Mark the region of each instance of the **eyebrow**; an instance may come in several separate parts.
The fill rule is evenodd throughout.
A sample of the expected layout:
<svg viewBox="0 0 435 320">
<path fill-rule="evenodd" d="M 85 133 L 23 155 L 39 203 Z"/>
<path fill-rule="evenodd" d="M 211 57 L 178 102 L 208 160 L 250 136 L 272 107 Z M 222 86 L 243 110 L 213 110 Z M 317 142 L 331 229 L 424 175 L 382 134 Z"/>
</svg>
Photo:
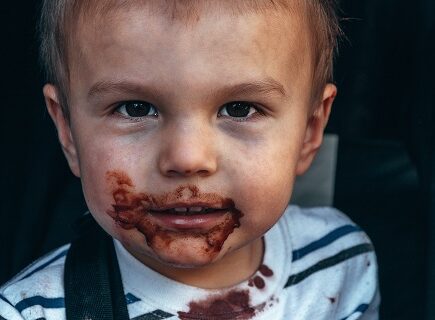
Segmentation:
<svg viewBox="0 0 435 320">
<path fill-rule="evenodd" d="M 283 85 L 274 79 L 269 77 L 264 79 L 232 85 L 225 86 L 211 92 L 211 96 L 226 96 L 230 97 L 235 96 L 240 96 L 257 94 L 266 95 L 277 94 L 280 96 L 286 96 L 286 92 Z M 88 99 L 92 99 L 108 93 L 132 93 L 130 94 L 146 93 L 152 96 L 158 96 L 156 90 L 138 83 L 125 80 L 111 80 L 109 81 L 98 81 L 92 86 L 88 93 Z"/>
<path fill-rule="evenodd" d="M 147 93 L 152 94 L 155 90 L 150 90 L 142 85 L 138 83 L 130 81 L 124 80 L 103 80 L 99 81 L 92 85 L 88 93 L 88 99 L 90 100 L 97 97 L 101 95 L 112 93 L 128 93 L 135 94 L 147 92 Z"/>
<path fill-rule="evenodd" d="M 258 94 L 265 95 L 277 94 L 281 96 L 286 96 L 286 92 L 283 85 L 277 81 L 272 78 L 266 78 L 266 79 L 243 83 L 238 84 L 231 86 L 225 87 L 218 89 L 216 93 L 213 91 L 213 95 L 233 96 L 248 95 Z"/>
</svg>

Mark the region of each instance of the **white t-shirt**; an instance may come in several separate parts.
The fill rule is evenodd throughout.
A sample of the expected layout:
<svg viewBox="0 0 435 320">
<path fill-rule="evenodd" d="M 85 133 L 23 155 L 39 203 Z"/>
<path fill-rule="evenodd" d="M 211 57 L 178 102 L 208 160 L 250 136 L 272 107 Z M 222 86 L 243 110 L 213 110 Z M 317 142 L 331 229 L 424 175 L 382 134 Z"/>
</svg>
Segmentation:
<svg viewBox="0 0 435 320">
<path fill-rule="evenodd" d="M 114 240 L 130 318 L 137 320 L 162 319 L 254 319 L 329 320 L 378 319 L 379 294 L 377 284 L 377 262 L 371 243 L 366 234 L 343 214 L 332 208 L 317 208 L 303 209 L 291 205 L 276 225 L 264 235 L 265 251 L 263 261 L 257 272 L 249 279 L 235 286 L 226 289 L 208 290 L 185 285 L 165 277 L 145 266 L 128 253 L 118 241 Z M 3 286 L 0 290 L 0 319 L 53 320 L 65 319 L 63 276 L 65 258 L 70 245 L 66 245 L 38 260 Z"/>
</svg>

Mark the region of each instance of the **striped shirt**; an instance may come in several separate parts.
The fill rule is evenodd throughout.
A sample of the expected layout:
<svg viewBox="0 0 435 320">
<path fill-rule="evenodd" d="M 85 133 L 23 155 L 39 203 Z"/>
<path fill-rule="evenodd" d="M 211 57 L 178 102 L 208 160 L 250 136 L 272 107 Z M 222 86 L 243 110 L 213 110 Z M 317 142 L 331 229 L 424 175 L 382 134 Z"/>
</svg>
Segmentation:
<svg viewBox="0 0 435 320">
<path fill-rule="evenodd" d="M 133 257 L 118 241 L 114 242 L 124 288 L 125 296 L 130 319 L 139 320 L 176 319 L 254 319 L 331 320 L 378 319 L 379 296 L 377 282 L 377 264 L 372 245 L 366 234 L 341 212 L 331 208 L 317 208 L 303 209 L 290 205 L 277 224 L 264 235 L 265 251 L 261 266 L 251 278 L 231 288 L 211 290 L 202 289 L 186 285 L 167 278 L 148 268 Z M 65 306 L 63 280 L 64 262 L 70 245 L 66 245 L 39 259 L 0 288 L 0 319 L 17 320 L 60 320 L 65 319 Z"/>
</svg>

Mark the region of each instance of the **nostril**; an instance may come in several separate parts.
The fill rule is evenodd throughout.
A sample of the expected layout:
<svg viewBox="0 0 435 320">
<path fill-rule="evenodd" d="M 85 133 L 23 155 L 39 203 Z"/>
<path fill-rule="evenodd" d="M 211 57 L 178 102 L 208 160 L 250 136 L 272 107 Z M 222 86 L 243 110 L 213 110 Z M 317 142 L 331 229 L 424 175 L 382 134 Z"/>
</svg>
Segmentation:
<svg viewBox="0 0 435 320">
<path fill-rule="evenodd" d="M 175 170 L 169 170 L 166 172 L 168 176 L 177 176 L 181 174 Z"/>
<path fill-rule="evenodd" d="M 177 170 L 168 170 L 167 172 L 166 170 L 166 175 L 169 176 L 175 177 L 176 176 L 191 176 L 193 175 L 206 176 L 210 175 L 210 172 L 207 170 L 196 170 L 198 171 L 190 170 L 179 171 Z"/>
<path fill-rule="evenodd" d="M 207 170 L 199 170 L 197 173 L 198 175 L 203 176 L 207 176 L 211 173 Z"/>
</svg>

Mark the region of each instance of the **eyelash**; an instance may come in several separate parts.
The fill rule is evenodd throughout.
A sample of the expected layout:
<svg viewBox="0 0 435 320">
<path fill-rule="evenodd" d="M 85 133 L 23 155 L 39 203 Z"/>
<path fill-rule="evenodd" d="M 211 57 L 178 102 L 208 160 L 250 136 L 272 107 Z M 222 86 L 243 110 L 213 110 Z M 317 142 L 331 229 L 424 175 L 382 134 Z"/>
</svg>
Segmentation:
<svg viewBox="0 0 435 320">
<path fill-rule="evenodd" d="M 145 117 L 153 117 L 157 118 L 158 116 L 158 112 L 156 107 L 152 104 L 148 102 L 142 101 L 126 101 L 117 104 L 114 109 L 114 113 L 116 113 L 119 115 L 132 120 L 136 121 L 140 120 Z M 153 114 L 151 115 L 137 116 L 132 116 L 128 115 L 128 111 L 127 110 L 128 106 L 134 106 L 132 105 L 141 106 L 146 106 L 149 110 L 146 112 L 148 113 L 153 110 L 154 110 Z M 121 113 L 120 109 L 124 108 L 127 114 Z"/>
<path fill-rule="evenodd" d="M 246 101 L 233 101 L 223 105 L 219 110 L 218 115 L 218 117 L 227 117 L 231 119 L 231 121 L 241 122 L 252 121 L 256 120 L 258 117 L 265 116 L 264 112 L 259 106 L 254 103 Z M 240 105 L 248 106 L 249 107 L 249 111 L 247 116 L 241 117 L 235 117 L 228 115 L 222 115 L 220 114 L 224 108 L 235 104 Z M 254 109 L 254 112 L 250 113 L 250 109 Z"/>
<path fill-rule="evenodd" d="M 260 117 L 262 117 L 266 115 L 264 111 L 260 107 L 254 103 L 246 101 L 232 101 L 225 104 L 220 107 L 217 116 L 219 118 L 228 118 L 232 121 L 239 122 L 254 121 Z M 157 108 L 152 104 L 148 102 L 144 101 L 125 101 L 115 105 L 113 113 L 133 121 L 138 122 L 147 117 L 158 118 L 159 116 L 159 112 Z M 127 106 L 133 104 L 146 104 L 155 110 L 155 113 L 152 115 L 139 116 L 137 117 L 124 114 L 119 111 L 122 107 L 126 108 Z M 254 112 L 251 113 L 244 117 L 238 117 L 229 115 L 227 110 L 227 115 L 222 115 L 221 113 L 224 108 L 234 104 L 249 106 L 250 109 L 254 109 Z"/>
</svg>

